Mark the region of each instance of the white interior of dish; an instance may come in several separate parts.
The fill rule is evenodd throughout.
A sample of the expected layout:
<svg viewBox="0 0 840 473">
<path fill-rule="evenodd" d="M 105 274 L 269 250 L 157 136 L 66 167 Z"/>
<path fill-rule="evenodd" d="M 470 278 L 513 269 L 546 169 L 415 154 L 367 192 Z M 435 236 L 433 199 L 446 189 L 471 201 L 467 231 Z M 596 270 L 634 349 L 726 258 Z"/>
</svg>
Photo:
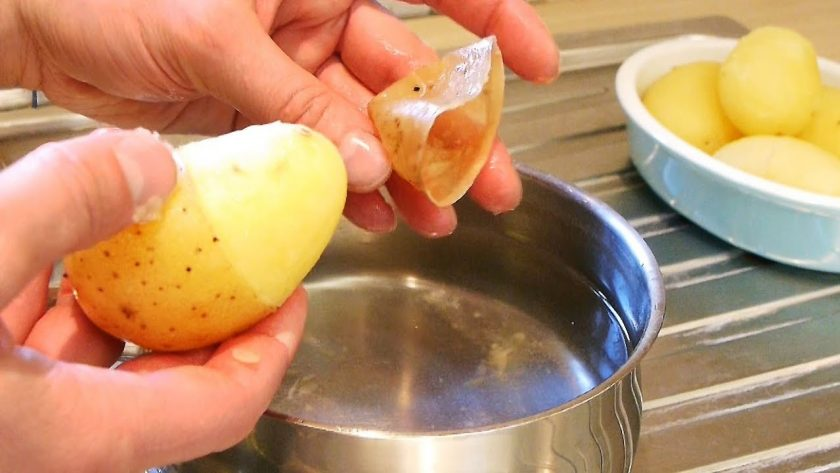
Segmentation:
<svg viewBox="0 0 840 473">
<path fill-rule="evenodd" d="M 736 183 L 746 191 L 758 196 L 786 202 L 790 205 L 806 205 L 813 210 L 822 209 L 832 212 L 840 212 L 840 198 L 818 194 L 790 187 L 752 175 L 716 160 L 704 152 L 679 138 L 658 122 L 647 110 L 641 100 L 641 93 L 655 81 L 676 66 L 704 60 L 723 61 L 736 44 L 737 40 L 695 35 L 691 35 L 653 45 L 639 51 L 626 60 L 619 69 L 616 80 L 616 91 L 619 101 L 630 119 L 665 147 L 694 165 L 714 174 L 720 179 Z M 840 64 L 820 58 L 819 64 L 824 84 L 840 87 Z"/>
</svg>

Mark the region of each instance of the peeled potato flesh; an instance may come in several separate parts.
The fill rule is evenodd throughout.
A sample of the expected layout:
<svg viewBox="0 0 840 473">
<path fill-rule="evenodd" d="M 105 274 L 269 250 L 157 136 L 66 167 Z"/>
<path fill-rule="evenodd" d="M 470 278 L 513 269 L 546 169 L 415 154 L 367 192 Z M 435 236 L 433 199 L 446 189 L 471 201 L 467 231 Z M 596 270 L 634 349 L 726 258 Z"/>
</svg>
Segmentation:
<svg viewBox="0 0 840 473">
<path fill-rule="evenodd" d="M 186 144 L 176 150 L 184 166 L 175 189 L 163 205 L 160 218 L 147 223 L 134 225 L 106 241 L 66 257 L 64 266 L 81 306 L 93 323 L 108 333 L 150 349 L 164 351 L 188 350 L 219 342 L 251 326 L 281 305 L 314 265 L 328 243 L 340 218 L 346 195 L 346 176 L 342 160 L 332 142 L 304 126 L 275 123 L 247 128 L 227 135 Z"/>
<path fill-rule="evenodd" d="M 840 158 L 839 158 L 808 142 L 792 137 L 768 136 L 752 136 L 742 138 L 721 148 L 715 155 L 717 159 L 751 174 L 783 184 L 816 193 L 829 195 L 840 196 Z"/>
<path fill-rule="evenodd" d="M 834 87 L 826 86 L 823 89 L 812 117 L 809 123 L 800 135 L 801 138 L 814 144 L 840 157 L 840 89 Z"/>
<path fill-rule="evenodd" d="M 816 99 L 822 87 L 815 50 L 809 41 L 792 30 L 775 27 L 762 27 L 754 30 L 739 40 L 736 46 L 720 67 L 719 90 L 722 106 L 728 117 L 744 135 L 766 134 L 771 135 L 797 135 L 808 123 Z"/>
<path fill-rule="evenodd" d="M 427 195 L 432 202 L 440 206 L 450 205 L 464 195 L 487 160 L 501 117 L 504 87 L 504 71 L 501 55 L 494 37 L 488 37 L 466 47 L 450 52 L 435 63 L 418 69 L 386 89 L 372 99 L 368 106 L 368 112 L 378 132 L 395 172 Z"/>
<path fill-rule="evenodd" d="M 723 145 L 740 137 L 740 133 L 726 116 L 720 103 L 718 92 L 718 80 L 720 64 L 712 62 L 699 62 L 677 67 L 651 85 L 644 93 L 643 102 L 652 115 L 667 128 L 682 139 L 711 155 Z"/>
</svg>

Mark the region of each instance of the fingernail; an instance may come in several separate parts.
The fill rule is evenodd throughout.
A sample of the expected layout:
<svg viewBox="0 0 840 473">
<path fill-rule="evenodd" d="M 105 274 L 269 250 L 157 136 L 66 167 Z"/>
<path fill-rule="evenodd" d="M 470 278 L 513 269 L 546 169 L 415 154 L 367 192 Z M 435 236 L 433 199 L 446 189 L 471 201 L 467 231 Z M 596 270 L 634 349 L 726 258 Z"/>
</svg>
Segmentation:
<svg viewBox="0 0 840 473">
<path fill-rule="evenodd" d="M 121 129 L 113 127 L 102 127 L 104 128 L 99 128 L 90 133 L 91 136 L 102 136 L 117 133 L 122 131 Z"/>
<path fill-rule="evenodd" d="M 261 358 L 259 354 L 250 350 L 245 349 L 241 348 L 234 348 L 231 353 L 233 358 L 238 361 L 243 363 L 250 364 L 256 364 L 260 362 Z"/>
<path fill-rule="evenodd" d="M 373 135 L 363 132 L 354 131 L 344 137 L 339 147 L 340 153 L 345 163 L 348 175 L 348 187 L 354 192 L 369 192 L 381 186 L 387 179 L 392 169 L 380 142 Z"/>
<path fill-rule="evenodd" d="M 136 130 L 131 132 L 126 132 L 125 136 L 115 147 L 115 155 L 121 167 L 135 206 L 134 222 L 143 222 L 156 217 L 166 197 L 175 185 L 177 174 L 170 147 L 166 146 L 157 135 L 145 130 Z"/>
<path fill-rule="evenodd" d="M 287 348 L 288 353 L 293 354 L 295 350 L 296 342 L 296 338 L 295 334 L 290 331 L 283 331 L 276 335 L 275 334 L 275 339 L 279 341 L 283 345 Z"/>
</svg>

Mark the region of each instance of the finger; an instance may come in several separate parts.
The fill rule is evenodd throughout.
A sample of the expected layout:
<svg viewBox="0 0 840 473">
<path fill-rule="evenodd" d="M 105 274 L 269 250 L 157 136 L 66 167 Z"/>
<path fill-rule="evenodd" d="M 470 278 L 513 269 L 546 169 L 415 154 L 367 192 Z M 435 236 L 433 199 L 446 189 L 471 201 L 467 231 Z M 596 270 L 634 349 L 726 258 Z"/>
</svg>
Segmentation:
<svg viewBox="0 0 840 473">
<path fill-rule="evenodd" d="M 62 283 L 61 302 L 47 312 L 39 319 L 26 339 L 25 345 L 53 359 L 76 363 L 105 367 L 113 365 L 124 349 L 124 342 L 113 337 L 98 328 L 89 320 L 80 307 L 70 295 L 68 299 L 69 283 Z"/>
<path fill-rule="evenodd" d="M 374 93 L 378 93 L 394 82 L 421 66 L 437 60 L 436 52 L 424 43 L 399 20 L 378 6 L 367 0 L 356 0 L 351 8 L 345 31 L 339 44 L 339 48 L 342 61 L 351 72 L 355 76 Z"/>
<path fill-rule="evenodd" d="M 348 193 L 346 200 L 344 211 L 344 216 L 355 225 L 366 230 L 376 233 L 386 233 L 395 229 L 397 224 L 395 214 L 393 209 L 378 191 L 362 194 L 356 193 Z"/>
<path fill-rule="evenodd" d="M 26 340 L 25 345 L 51 358 L 64 361 L 95 366 L 108 367 L 114 364 L 124 349 L 124 342 L 113 337 L 102 331 L 90 322 L 79 306 L 75 304 L 69 307 L 57 307 L 50 310 L 38 321 L 30 335 Z"/>
<path fill-rule="evenodd" d="M 268 406 L 300 342 L 306 314 L 306 294 L 299 288 L 284 304 L 280 310 L 241 335 L 222 344 L 203 367 L 184 366 L 142 375 L 141 388 L 133 392 L 126 423 L 130 433 L 126 438 L 133 439 L 132 451 L 135 465 L 142 468 L 163 464 L 176 463 L 230 447 L 245 437 Z"/>
<path fill-rule="evenodd" d="M 339 59 L 333 56 L 326 61 L 324 63 L 316 73 L 317 78 L 328 86 L 363 113 L 367 114 L 367 106 L 374 94 L 353 75 Z"/>
<path fill-rule="evenodd" d="M 447 236 L 453 233 L 457 225 L 457 219 L 454 209 L 450 206 L 438 207 L 434 204 L 423 194 L 406 181 L 394 173 L 387 183 L 388 191 L 409 226 L 421 235 L 432 238 Z"/>
<path fill-rule="evenodd" d="M 0 221 L 3 225 L 0 235 L 0 265 L 4 272 L 4 284 L 0 285 L 0 307 L 5 306 L 40 269 L 69 253 L 112 235 L 132 222 L 135 211 L 152 202 L 160 202 L 175 184 L 176 171 L 169 149 L 149 132 L 111 130 L 42 146 L 0 173 Z"/>
<path fill-rule="evenodd" d="M 33 279 L 26 286 L 7 306 L 0 311 L 0 323 L 4 323 L 8 329 L 15 343 L 22 344 L 33 327 L 46 310 L 48 301 L 49 282 L 52 270 L 48 269 L 42 271 Z"/>
<path fill-rule="evenodd" d="M 513 164 L 512 159 L 505 146 L 497 139 L 492 147 L 490 156 L 468 192 L 471 198 L 483 208 L 495 214 L 499 214 L 513 210 L 518 206 L 522 198 L 522 185 L 520 177 Z"/>
<path fill-rule="evenodd" d="M 188 60 L 210 93 L 221 98 L 255 122 L 263 123 L 278 120 L 305 124 L 323 133 L 338 146 L 347 168 L 349 189 L 355 191 L 367 191 L 382 183 L 390 172 L 390 165 L 379 142 L 373 135 L 373 127 L 368 117 L 284 54 L 268 35 L 264 33 L 258 19 L 251 13 L 229 18 L 218 18 L 218 22 L 207 22 L 205 35 L 225 39 L 212 47 L 205 44 L 196 44 Z M 219 24 L 231 25 L 222 29 Z"/>
<path fill-rule="evenodd" d="M 523 0 L 427 0 L 423 2 L 410 0 L 413 3 L 424 3 L 455 21 L 480 37 L 495 35 L 507 66 L 524 78 L 538 82 L 549 82 L 558 76 L 560 69 L 560 58 L 557 46 L 549 30 L 534 8 Z"/>
<path fill-rule="evenodd" d="M 119 369 L 125 371 L 138 373 L 158 371 L 179 366 L 189 366 L 187 365 L 199 366 L 204 365 L 212 356 L 217 347 L 211 347 L 176 353 L 152 353 L 143 355 L 120 364 Z"/>
</svg>

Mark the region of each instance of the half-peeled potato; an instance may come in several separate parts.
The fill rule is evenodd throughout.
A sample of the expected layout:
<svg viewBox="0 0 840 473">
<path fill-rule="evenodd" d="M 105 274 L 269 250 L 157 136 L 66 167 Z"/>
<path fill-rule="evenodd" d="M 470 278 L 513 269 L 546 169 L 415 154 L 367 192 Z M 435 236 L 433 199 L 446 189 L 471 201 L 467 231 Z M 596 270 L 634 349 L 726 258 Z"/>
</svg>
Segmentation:
<svg viewBox="0 0 840 473">
<path fill-rule="evenodd" d="M 438 206 L 450 205 L 463 196 L 470 187 L 487 160 L 500 122 L 504 90 L 504 68 L 495 37 L 491 36 L 445 55 L 437 62 L 418 69 L 386 89 L 372 99 L 368 106 L 369 114 L 378 132 L 395 172 L 425 194 Z"/>
</svg>

